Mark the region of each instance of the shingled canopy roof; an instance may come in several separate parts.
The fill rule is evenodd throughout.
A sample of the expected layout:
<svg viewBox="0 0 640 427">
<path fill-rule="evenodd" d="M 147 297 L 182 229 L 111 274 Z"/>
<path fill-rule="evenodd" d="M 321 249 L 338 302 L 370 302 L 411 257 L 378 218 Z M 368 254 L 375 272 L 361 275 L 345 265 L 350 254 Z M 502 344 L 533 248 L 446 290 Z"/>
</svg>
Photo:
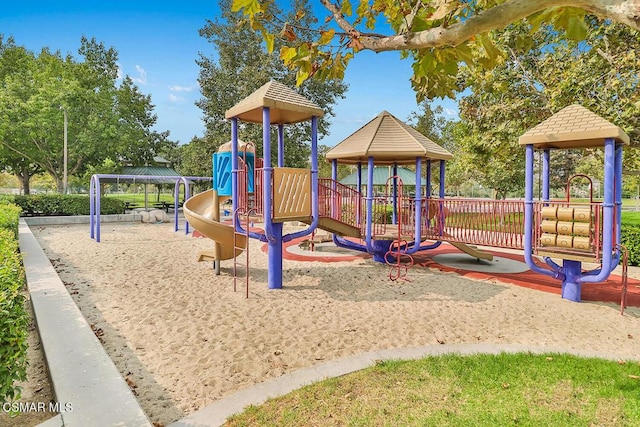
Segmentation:
<svg viewBox="0 0 640 427">
<path fill-rule="evenodd" d="M 242 121 L 256 123 L 262 123 L 263 119 L 263 107 L 270 107 L 270 120 L 272 124 L 290 124 L 310 120 L 312 116 L 322 117 L 324 113 L 321 108 L 314 103 L 283 84 L 272 80 L 267 83 L 226 111 L 225 118 L 229 119 L 235 117 Z"/>
<path fill-rule="evenodd" d="M 605 139 L 612 138 L 623 144 L 629 144 L 629 136 L 619 127 L 613 124 L 580 105 L 575 104 L 566 107 L 528 131 L 519 138 L 519 144 L 524 145 L 532 144 L 537 148 L 580 148 L 603 147 Z"/>
<path fill-rule="evenodd" d="M 336 159 L 340 164 L 355 164 L 359 162 L 365 163 L 371 155 L 374 159 L 375 164 L 414 164 L 418 157 L 431 160 L 448 160 L 452 158 L 452 154 L 388 112 L 384 111 L 333 148 L 326 155 L 326 160 Z"/>
</svg>

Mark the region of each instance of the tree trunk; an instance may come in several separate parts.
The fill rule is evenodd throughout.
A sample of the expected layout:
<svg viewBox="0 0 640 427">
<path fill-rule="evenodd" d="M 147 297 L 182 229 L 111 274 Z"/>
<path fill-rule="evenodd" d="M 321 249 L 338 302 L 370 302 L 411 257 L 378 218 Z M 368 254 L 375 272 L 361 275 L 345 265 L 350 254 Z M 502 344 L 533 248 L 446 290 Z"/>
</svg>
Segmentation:
<svg viewBox="0 0 640 427">
<path fill-rule="evenodd" d="M 28 169 L 29 168 L 24 167 L 20 172 L 19 176 L 21 183 L 22 188 L 23 190 L 23 194 L 27 195 L 30 194 L 30 175 Z"/>
</svg>

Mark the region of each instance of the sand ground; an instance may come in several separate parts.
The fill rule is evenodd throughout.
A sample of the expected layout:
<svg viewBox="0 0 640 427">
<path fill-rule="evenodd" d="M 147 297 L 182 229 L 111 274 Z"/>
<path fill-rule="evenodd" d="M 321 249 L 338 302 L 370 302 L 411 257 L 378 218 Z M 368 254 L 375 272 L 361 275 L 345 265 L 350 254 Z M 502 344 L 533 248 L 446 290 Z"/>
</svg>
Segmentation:
<svg viewBox="0 0 640 427">
<path fill-rule="evenodd" d="M 165 425 L 234 392 L 276 376 L 336 358 L 373 350 L 442 343 L 511 343 L 618 354 L 623 358 L 640 356 L 640 311 L 631 308 L 622 317 L 616 304 L 573 303 L 551 294 L 506 284 L 470 280 L 422 267 L 410 271 L 410 281 L 389 282 L 388 267 L 369 260 L 331 263 L 284 261 L 284 290 L 267 290 L 267 258 L 259 242 L 252 241 L 249 252 L 250 298 L 244 299 L 244 279 L 239 279 L 237 293 L 233 289 L 233 261 L 222 261 L 222 274 L 216 277 L 210 262 L 196 263 L 198 250 L 211 248 L 211 240 L 194 238 L 181 231 L 174 233 L 172 224 L 135 224 L 103 224 L 101 244 L 89 239 L 88 226 L 31 227 L 72 296 L 135 393 L 150 420 Z"/>
</svg>

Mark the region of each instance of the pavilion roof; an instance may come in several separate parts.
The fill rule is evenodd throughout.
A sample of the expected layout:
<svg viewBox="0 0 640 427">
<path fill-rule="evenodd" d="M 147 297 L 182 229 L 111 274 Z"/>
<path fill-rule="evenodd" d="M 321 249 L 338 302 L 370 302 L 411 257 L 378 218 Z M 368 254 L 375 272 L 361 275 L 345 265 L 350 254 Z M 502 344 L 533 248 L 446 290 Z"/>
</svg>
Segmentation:
<svg viewBox="0 0 640 427">
<path fill-rule="evenodd" d="M 527 145 L 531 144 L 538 148 L 578 148 L 603 147 L 605 139 L 612 138 L 623 144 L 629 144 L 630 138 L 622 129 L 580 105 L 574 104 L 561 110 L 525 133 L 519 139 L 520 145 Z"/>
<path fill-rule="evenodd" d="M 270 107 L 270 119 L 271 123 L 284 124 L 290 124 L 310 120 L 312 116 L 321 117 L 325 114 L 320 107 L 310 100 L 299 94 L 292 89 L 281 83 L 271 80 L 247 97 L 238 102 L 235 106 L 226 111 L 225 118 L 237 118 L 244 122 L 263 123 L 263 107 Z"/>
<path fill-rule="evenodd" d="M 413 128 L 386 111 L 384 111 L 326 153 L 327 160 L 335 159 L 344 164 L 366 163 L 369 157 L 374 157 L 374 164 L 414 164 L 418 157 L 429 160 L 448 160 L 453 157 L 451 153 Z"/>
</svg>

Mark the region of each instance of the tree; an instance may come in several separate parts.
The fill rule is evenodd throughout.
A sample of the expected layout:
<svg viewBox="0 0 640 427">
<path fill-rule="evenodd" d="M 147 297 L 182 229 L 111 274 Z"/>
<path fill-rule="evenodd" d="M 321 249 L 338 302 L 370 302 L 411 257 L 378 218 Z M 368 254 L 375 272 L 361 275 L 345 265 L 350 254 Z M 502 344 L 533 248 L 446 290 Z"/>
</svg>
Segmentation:
<svg viewBox="0 0 640 427">
<path fill-rule="evenodd" d="M 0 102 L 5 106 L 2 122 L 9 123 L 14 120 L 26 99 L 29 92 L 28 86 L 35 66 L 35 58 L 33 54 L 22 47 L 16 46 L 14 39 L 10 37 L 5 41 L 0 34 L 0 82 L 5 82 L 2 86 L 12 85 L 16 80 L 24 82 L 23 91 L 17 93 L 14 103 L 10 104 L 5 91 L 0 92 Z M 4 144 L 0 144 L 0 169 L 19 177 L 21 188 L 25 194 L 29 194 L 30 188 L 29 183 L 32 176 L 42 171 L 41 167 L 24 156 L 10 149 Z M 14 133 L 20 134 L 20 128 L 13 128 L 10 133 L 4 125 L 0 130 L 0 142 L 13 137 L 25 137 L 14 135 Z"/>
<path fill-rule="evenodd" d="M 466 129 L 460 136 L 456 156 L 463 155 L 469 171 L 479 178 L 484 185 L 494 189 L 503 196 L 510 191 L 521 190 L 523 181 L 524 151 L 517 143 L 518 137 L 554 113 L 571 104 L 578 103 L 621 127 L 632 136 L 637 135 L 640 123 L 640 61 L 628 46 L 640 43 L 640 34 L 621 24 L 603 23 L 592 17 L 587 17 L 588 32 L 586 38 L 578 43 L 549 26 L 541 26 L 526 43 L 521 42 L 530 31 L 527 24 L 515 24 L 491 35 L 492 43 L 508 54 L 502 63 L 489 70 L 477 65 L 462 67 L 459 78 L 471 92 L 460 100 L 460 117 Z M 551 154 L 554 168 L 552 188 L 564 188 L 569 176 L 579 171 L 602 179 L 602 161 L 593 162 L 585 160 L 585 152 L 563 152 Z M 628 150 L 625 163 L 629 164 L 635 157 L 635 150 Z M 601 150 L 589 150 L 586 155 L 601 156 Z"/>
<path fill-rule="evenodd" d="M 197 157 L 201 158 L 203 152 L 208 152 L 209 159 L 207 166 L 211 166 L 210 155 L 223 143 L 229 141 L 231 133 L 230 123 L 224 119 L 225 111 L 272 79 L 291 87 L 295 85 L 295 72 L 289 70 L 277 56 L 268 52 L 261 37 L 254 32 L 242 15 L 231 11 L 228 2 L 221 2 L 220 6 L 222 13 L 220 19 L 208 21 L 199 33 L 215 46 L 216 56 L 206 56 L 201 54 L 197 62 L 200 66 L 199 82 L 203 98 L 196 103 L 203 110 L 206 128 L 203 140 L 193 141 L 199 146 L 193 150 L 186 149 L 185 153 L 198 153 Z M 325 135 L 328 131 L 328 121 L 332 114 L 332 106 L 338 97 L 342 97 L 347 85 L 338 80 L 330 79 L 326 81 L 307 81 L 298 88 L 299 93 L 313 101 L 324 110 L 325 115 L 318 123 L 319 135 Z M 310 152 L 309 148 L 310 128 L 308 124 L 285 126 L 286 164 L 295 167 L 303 167 L 308 165 Z M 240 129 L 239 136 L 241 140 L 254 142 L 259 153 L 262 149 L 262 127 L 258 125 L 243 123 Z M 297 1 L 294 9 L 310 11 L 308 1 Z M 301 22 L 310 25 L 312 18 L 308 13 L 305 17 L 301 17 Z M 284 41 L 278 39 L 277 46 L 283 45 Z"/>
<path fill-rule="evenodd" d="M 179 147 L 180 154 L 179 152 L 180 161 L 176 169 L 181 174 L 187 176 L 212 176 L 212 157 L 213 151 L 210 144 L 207 143 L 204 138 L 194 137 L 189 143 Z"/>
<path fill-rule="evenodd" d="M 153 113 L 154 106 L 151 101 L 151 96 L 142 94 L 129 76 L 125 76 L 116 91 L 117 101 L 116 105 L 118 122 L 117 135 L 118 133 L 117 150 L 118 155 L 134 165 L 145 165 L 151 163 L 155 154 L 160 154 L 176 144 L 168 140 L 169 131 L 159 132 L 155 131 L 151 128 L 157 123 L 157 115 Z"/>
<path fill-rule="evenodd" d="M 320 78 L 342 78 L 350 60 L 363 49 L 378 52 L 397 50 L 414 60 L 412 83 L 419 100 L 452 95 L 459 89 L 456 77 L 460 62 L 470 64 L 479 60 L 489 70 L 505 56 L 505 51 L 494 45 L 488 33 L 522 21 L 530 23 L 532 33 L 544 22 L 552 24 L 556 29 L 564 31 L 573 39 L 580 40 L 586 36 L 585 14 L 593 14 L 604 20 L 619 22 L 636 30 L 640 29 L 640 2 L 633 0 L 490 0 L 464 1 L 440 0 L 419 1 L 411 0 L 391 0 L 361 1 L 355 8 L 350 0 L 319 0 L 327 12 L 326 17 L 312 26 L 286 17 L 277 9 L 274 1 L 250 0 L 233 0 L 233 11 L 241 10 L 248 16 L 253 28 L 262 34 L 268 47 L 276 49 L 276 40 L 285 37 L 290 45 L 281 47 L 279 52 L 286 64 L 297 70 L 299 83 L 313 76 Z M 296 17 L 305 16 L 306 10 L 296 9 Z M 313 34 L 313 38 L 298 37 L 300 33 Z M 390 29 L 391 34 L 380 34 L 381 28 Z"/>
<path fill-rule="evenodd" d="M 15 44 L 12 39 L 0 46 L 0 136 L 2 167 L 22 176 L 25 193 L 29 192 L 27 178 L 36 171 L 45 171 L 53 177 L 61 190 L 64 165 L 63 158 L 63 109 L 68 117 L 68 175 L 82 175 L 88 166 L 102 164 L 105 159 L 119 160 L 124 156 L 133 162 L 149 158 L 158 147 L 165 143 L 167 133 L 161 134 L 150 131 L 156 120 L 150 98 L 139 93 L 138 89 L 127 76 L 118 88 L 117 51 L 95 40 L 82 37 L 78 53 L 84 61 L 79 61 L 70 55 L 64 56 L 45 47 L 36 55 Z"/>
</svg>

